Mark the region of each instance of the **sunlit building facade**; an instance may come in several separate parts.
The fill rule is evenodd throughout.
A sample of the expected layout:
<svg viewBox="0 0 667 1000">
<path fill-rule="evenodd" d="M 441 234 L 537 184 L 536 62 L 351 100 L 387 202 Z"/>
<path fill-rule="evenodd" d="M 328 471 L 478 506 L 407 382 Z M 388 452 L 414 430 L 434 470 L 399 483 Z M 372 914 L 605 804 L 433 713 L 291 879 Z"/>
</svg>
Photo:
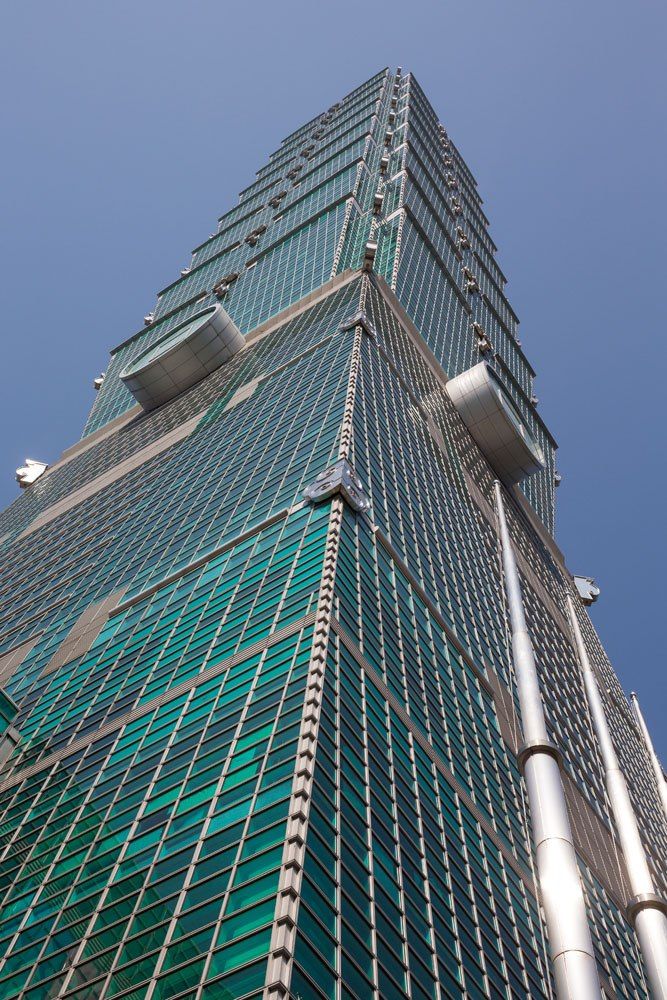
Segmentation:
<svg viewBox="0 0 667 1000">
<path fill-rule="evenodd" d="M 566 605 L 573 582 L 554 539 L 555 441 L 536 410 L 532 368 L 524 355 L 474 179 L 412 74 L 385 70 L 287 137 L 134 333 L 115 348 L 82 437 L 45 471 L 22 470 L 24 488 L 1 521 L 0 728 L 5 731 L 0 776 L 0 998 L 139 1000 L 413 1000 L 550 997 L 554 987 L 520 762 L 522 740 L 494 504 L 497 469 L 447 392 L 448 381 L 481 365 L 536 459 L 529 475 L 500 475 L 551 739 L 560 751 L 562 776 L 601 988 L 610 999 L 649 996 L 628 904 L 632 895 L 610 810 Z M 667 828 L 645 744 L 580 598 L 577 613 L 658 891 L 666 891 Z"/>
</svg>

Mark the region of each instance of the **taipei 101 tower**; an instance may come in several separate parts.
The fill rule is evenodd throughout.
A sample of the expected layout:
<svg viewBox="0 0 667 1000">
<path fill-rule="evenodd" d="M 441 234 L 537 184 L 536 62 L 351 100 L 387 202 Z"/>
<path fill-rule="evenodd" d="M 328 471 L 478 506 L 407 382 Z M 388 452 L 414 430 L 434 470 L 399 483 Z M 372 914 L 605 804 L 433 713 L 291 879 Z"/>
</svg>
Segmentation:
<svg viewBox="0 0 667 1000">
<path fill-rule="evenodd" d="M 475 180 L 413 74 L 382 70 L 283 141 L 134 331 L 120 332 L 81 438 L 49 465 L 36 455 L 17 471 L 17 497 L 0 519 L 0 1000 L 617 1000 L 667 997 L 667 787 L 637 700 L 629 703 L 587 614 L 599 590 L 590 577 L 573 576 L 553 536 L 557 443 L 538 412 L 533 369 L 523 351 Z"/>
</svg>

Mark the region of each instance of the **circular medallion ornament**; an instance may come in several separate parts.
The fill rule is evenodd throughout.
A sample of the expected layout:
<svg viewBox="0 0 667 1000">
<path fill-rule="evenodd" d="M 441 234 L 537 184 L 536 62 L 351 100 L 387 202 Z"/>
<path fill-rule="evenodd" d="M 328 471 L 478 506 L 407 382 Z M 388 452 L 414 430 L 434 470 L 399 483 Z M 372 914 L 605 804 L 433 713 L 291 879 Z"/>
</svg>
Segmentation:
<svg viewBox="0 0 667 1000">
<path fill-rule="evenodd" d="M 203 310 L 172 330 L 142 353 L 120 373 L 121 380 L 145 410 L 151 410 L 167 402 L 188 388 L 196 384 L 232 358 L 245 344 L 245 338 L 220 304 Z"/>
<path fill-rule="evenodd" d="M 446 388 L 449 395 L 472 436 L 499 477 L 507 483 L 516 483 L 545 467 L 546 463 L 542 449 L 526 425 L 518 409 L 510 398 L 494 370 L 484 361 L 447 382 Z"/>
</svg>

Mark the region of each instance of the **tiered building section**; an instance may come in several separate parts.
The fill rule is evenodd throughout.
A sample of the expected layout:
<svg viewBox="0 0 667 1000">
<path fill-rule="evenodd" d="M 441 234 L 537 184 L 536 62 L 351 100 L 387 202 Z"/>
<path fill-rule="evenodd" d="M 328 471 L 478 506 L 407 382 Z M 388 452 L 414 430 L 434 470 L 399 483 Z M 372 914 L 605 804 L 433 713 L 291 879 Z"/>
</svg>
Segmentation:
<svg viewBox="0 0 667 1000">
<path fill-rule="evenodd" d="M 493 481 L 499 477 L 539 674 L 549 739 L 557 747 L 601 988 L 608 998 L 649 996 L 628 905 L 631 895 L 610 812 L 568 612 L 574 585 L 553 539 L 555 442 L 535 409 L 532 369 L 524 356 L 473 178 L 412 75 L 383 71 L 285 140 L 134 333 L 114 350 L 82 439 L 27 487 L 0 519 L 0 684 L 8 694 L 14 745 L 0 773 L 0 997 L 122 1000 L 368 1000 L 549 997 L 555 988 L 531 847 L 527 795 L 519 767 L 522 741 L 498 543 Z M 631 709 L 578 597 L 576 613 L 659 893 L 665 893 L 667 830 L 653 770 Z M 483 363 L 514 428 L 535 447 L 533 473 L 514 485 L 456 409 L 446 382 Z M 234 349 L 180 359 L 166 395 L 137 403 L 127 379 L 168 361 L 211 315 L 222 317 Z"/>
</svg>

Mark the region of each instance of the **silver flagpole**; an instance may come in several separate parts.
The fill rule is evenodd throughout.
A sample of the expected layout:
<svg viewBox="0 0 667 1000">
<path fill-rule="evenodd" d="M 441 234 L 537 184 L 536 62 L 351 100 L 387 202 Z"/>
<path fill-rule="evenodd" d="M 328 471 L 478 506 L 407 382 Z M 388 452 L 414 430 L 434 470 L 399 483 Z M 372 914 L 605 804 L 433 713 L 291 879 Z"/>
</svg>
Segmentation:
<svg viewBox="0 0 667 1000">
<path fill-rule="evenodd" d="M 654 770 L 656 782 L 666 820 L 667 820 L 667 780 L 665 779 L 664 772 L 654 748 L 649 732 L 641 711 L 636 693 L 632 691 L 631 696 L 633 710 L 651 761 Z"/>
<path fill-rule="evenodd" d="M 625 862 L 633 898 L 628 905 L 628 915 L 634 924 L 644 963 L 648 982 L 653 1000 L 667 1000 L 667 905 L 656 893 L 626 782 L 615 751 L 597 681 L 590 662 L 571 596 L 567 594 L 567 608 L 582 673 L 593 726 L 597 739 L 603 764 L 607 791 Z"/>
<path fill-rule="evenodd" d="M 545 915 L 557 997 L 561 1000 L 593 1000 L 601 997 L 601 993 L 581 882 L 574 848 L 559 764 L 559 752 L 548 736 L 532 644 L 526 625 L 519 577 L 505 514 L 500 483 L 496 481 L 495 488 L 499 533 L 512 638 L 512 653 L 524 741 L 518 755 L 527 789 L 540 890 Z"/>
</svg>

